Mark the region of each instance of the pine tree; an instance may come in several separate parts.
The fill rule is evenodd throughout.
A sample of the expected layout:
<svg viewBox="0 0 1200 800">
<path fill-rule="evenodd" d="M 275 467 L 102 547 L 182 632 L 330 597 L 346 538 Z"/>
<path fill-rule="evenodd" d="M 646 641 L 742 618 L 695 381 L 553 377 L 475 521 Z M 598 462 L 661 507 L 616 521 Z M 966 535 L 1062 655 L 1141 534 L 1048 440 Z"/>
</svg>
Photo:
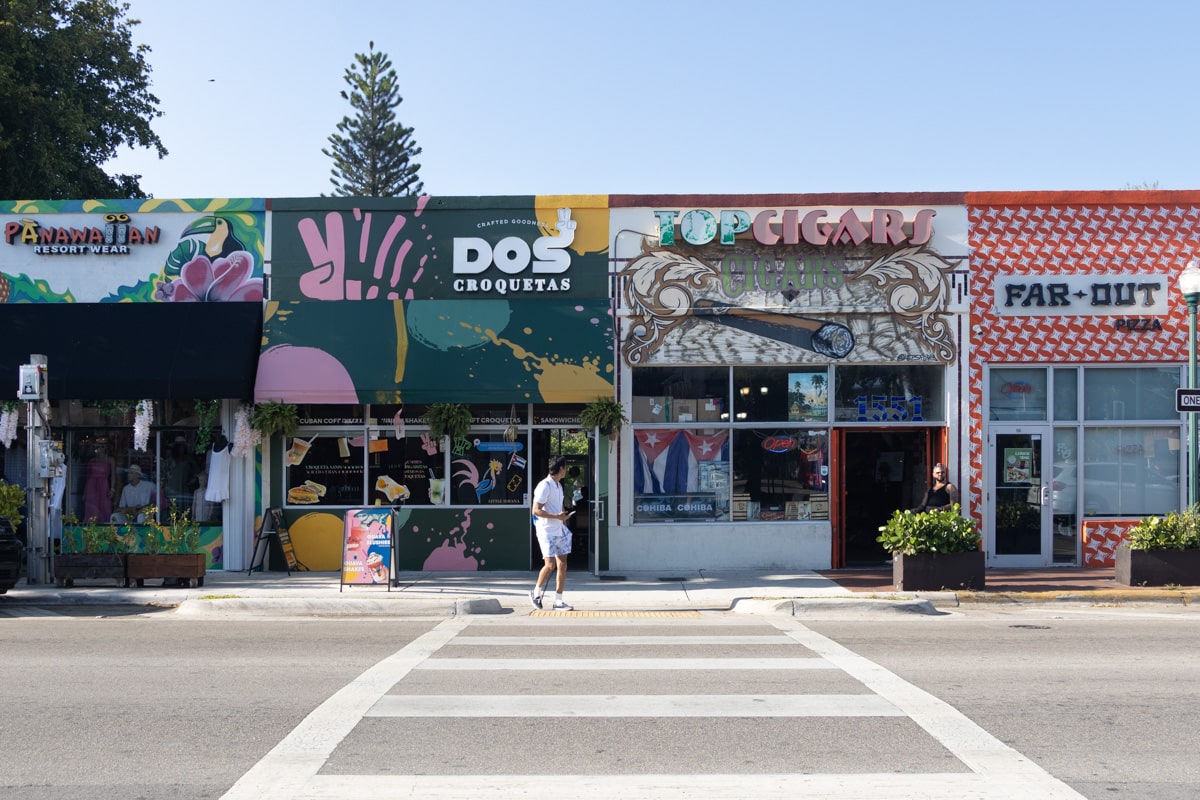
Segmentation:
<svg viewBox="0 0 1200 800">
<path fill-rule="evenodd" d="M 423 190 L 423 184 L 419 179 L 420 165 L 412 160 L 423 151 L 412 142 L 413 129 L 397 122 L 395 110 L 404 99 L 398 95 L 397 74 L 385 52 L 375 52 L 372 40 L 367 54 L 356 54 L 354 64 L 346 70 L 344 78 L 351 90 L 339 93 L 358 113 L 353 117 L 345 116 L 337 126 L 337 132 L 329 137 L 330 147 L 321 152 L 334 160 L 330 178 L 336 196 L 365 196 L 384 197 L 417 195 Z"/>
</svg>

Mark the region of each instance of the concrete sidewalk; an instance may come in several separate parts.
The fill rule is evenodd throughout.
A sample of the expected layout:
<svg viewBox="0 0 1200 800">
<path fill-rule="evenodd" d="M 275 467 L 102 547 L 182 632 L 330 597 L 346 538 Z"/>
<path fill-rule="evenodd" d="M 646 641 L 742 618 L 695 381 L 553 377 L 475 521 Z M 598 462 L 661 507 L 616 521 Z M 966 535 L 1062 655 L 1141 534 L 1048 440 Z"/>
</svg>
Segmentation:
<svg viewBox="0 0 1200 800">
<path fill-rule="evenodd" d="M 795 614 L 872 610 L 926 614 L 968 603 L 1170 603 L 1186 605 L 1200 599 L 1200 590 L 1126 587 L 1114 583 L 1112 569 L 988 569 L 985 591 L 895 592 L 890 568 L 826 571 L 699 571 L 627 573 L 597 576 L 577 571 L 569 574 L 565 598 L 581 614 L 723 611 Z M 400 573 L 395 586 L 341 586 L 339 573 L 209 572 L 202 588 L 118 587 L 110 581 L 80 581 L 72 588 L 20 583 L 0 598 L 0 607 L 65 604 L 124 605 L 129 604 L 177 607 L 181 614 L 249 614 L 273 616 L 436 616 L 497 613 L 551 614 L 552 595 L 547 596 L 546 611 L 534 612 L 528 598 L 535 572 Z"/>
</svg>

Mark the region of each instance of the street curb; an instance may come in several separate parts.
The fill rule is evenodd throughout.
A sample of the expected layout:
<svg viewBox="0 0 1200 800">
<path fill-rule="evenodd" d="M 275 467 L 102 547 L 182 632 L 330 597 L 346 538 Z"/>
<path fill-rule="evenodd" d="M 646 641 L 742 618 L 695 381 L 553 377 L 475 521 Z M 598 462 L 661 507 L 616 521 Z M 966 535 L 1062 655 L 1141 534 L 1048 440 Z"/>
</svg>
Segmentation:
<svg viewBox="0 0 1200 800">
<path fill-rule="evenodd" d="M 980 592 L 966 591 L 957 593 L 959 603 L 976 603 L 980 604 L 997 603 L 1025 604 L 1060 603 L 1113 604 L 1177 604 L 1187 606 L 1200 601 L 1200 594 L 1193 590 L 1186 591 L 1174 590 L 1139 589 L 1135 590 L 1096 590 L 1078 591 L 1064 590 L 1033 592 Z"/>
<path fill-rule="evenodd" d="M 395 600 L 340 599 L 218 598 L 206 599 L 186 599 L 179 605 L 175 613 L 185 616 L 222 616 L 363 617 L 447 617 L 512 613 L 502 607 L 497 599 Z"/>
<path fill-rule="evenodd" d="M 869 613 L 932 615 L 941 614 L 930 600 L 907 597 L 890 598 L 877 596 L 868 598 L 851 597 L 845 598 L 796 598 L 778 599 L 756 598 L 735 600 L 730 609 L 734 613 L 769 615 L 803 616 L 812 614 L 853 616 Z"/>
</svg>

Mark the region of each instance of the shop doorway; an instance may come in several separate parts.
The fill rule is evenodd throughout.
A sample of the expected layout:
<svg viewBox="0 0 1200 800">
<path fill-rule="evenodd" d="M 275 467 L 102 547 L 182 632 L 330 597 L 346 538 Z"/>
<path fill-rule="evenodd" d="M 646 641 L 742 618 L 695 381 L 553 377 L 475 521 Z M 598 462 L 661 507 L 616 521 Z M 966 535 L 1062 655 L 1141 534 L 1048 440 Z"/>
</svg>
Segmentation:
<svg viewBox="0 0 1200 800">
<path fill-rule="evenodd" d="M 923 498 L 931 462 L 930 437 L 928 429 L 878 430 L 854 430 L 842 431 L 841 463 L 842 511 L 838 522 L 841 535 L 834 539 L 842 542 L 841 567 L 890 565 L 891 557 L 876 540 L 878 530 L 896 510 L 915 507 Z M 839 563 L 835 553 L 834 564 Z"/>
<path fill-rule="evenodd" d="M 568 558 L 568 571 L 581 570 L 595 571 L 594 506 L 595 471 L 594 440 L 578 428 L 538 428 L 533 430 L 532 459 L 529 464 L 530 490 L 546 476 L 551 457 L 562 456 L 567 459 L 567 474 L 563 481 L 565 510 L 577 511 L 566 524 L 572 533 L 572 550 Z M 531 520 L 530 529 L 530 563 L 533 570 L 539 570 L 544 563 Z"/>
<path fill-rule="evenodd" d="M 988 434 L 987 484 L 991 489 L 985 517 L 985 541 L 990 565 L 1000 567 L 1024 567 L 1047 566 L 1054 563 L 1053 520 L 1053 485 L 1048 481 L 1043 485 L 1042 477 L 1051 475 L 1047 461 L 1050 453 L 1051 427 L 1035 425 L 1002 425 L 992 424 Z"/>
</svg>

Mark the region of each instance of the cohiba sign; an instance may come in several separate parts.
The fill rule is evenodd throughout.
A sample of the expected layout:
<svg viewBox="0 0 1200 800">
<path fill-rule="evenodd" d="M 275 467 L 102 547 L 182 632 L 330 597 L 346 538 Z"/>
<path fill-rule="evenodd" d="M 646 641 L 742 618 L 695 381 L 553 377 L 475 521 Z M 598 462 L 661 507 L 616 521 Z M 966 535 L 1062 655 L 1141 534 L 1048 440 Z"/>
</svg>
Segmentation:
<svg viewBox="0 0 1200 800">
<path fill-rule="evenodd" d="M 829 218 L 829 212 L 823 209 L 771 209 L 759 211 L 753 215 L 744 210 L 721 210 L 715 213 L 704 209 L 689 210 L 681 214 L 678 210 L 656 210 L 652 212 L 658 221 L 660 246 L 669 247 L 676 245 L 676 232 L 688 244 L 698 246 L 707 244 L 715 239 L 722 245 L 734 245 L 738 235 L 749 232 L 758 243 L 766 246 L 807 244 L 816 246 L 880 244 L 919 246 L 928 243 L 932 235 L 932 221 L 937 212 L 932 209 L 922 209 L 910 220 L 906 220 L 900 209 L 872 209 L 868 217 L 863 218 L 852 208 L 835 218 Z"/>
</svg>

